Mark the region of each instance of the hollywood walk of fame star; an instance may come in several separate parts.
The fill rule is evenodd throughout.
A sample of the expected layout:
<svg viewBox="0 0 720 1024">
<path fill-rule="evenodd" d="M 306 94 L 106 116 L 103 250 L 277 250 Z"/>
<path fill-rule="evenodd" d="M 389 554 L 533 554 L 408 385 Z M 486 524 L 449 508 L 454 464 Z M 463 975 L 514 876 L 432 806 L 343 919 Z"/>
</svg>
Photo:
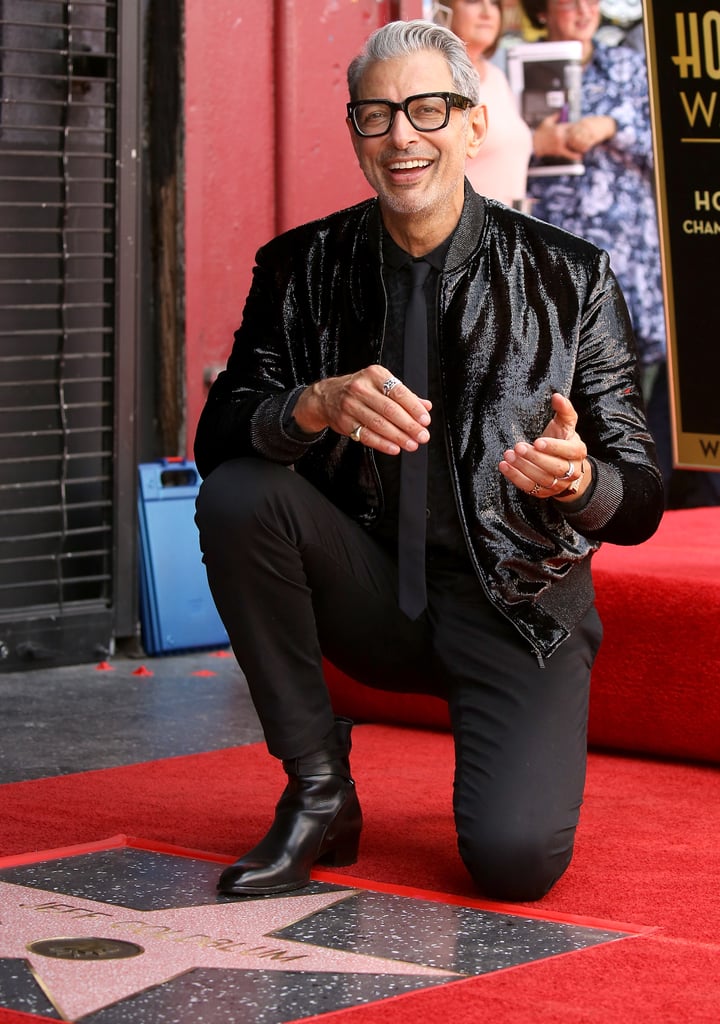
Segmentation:
<svg viewBox="0 0 720 1024">
<path fill-rule="evenodd" d="M 408 975 L 455 979 L 463 975 L 395 959 L 365 955 L 272 936 L 276 932 L 354 895 L 357 890 L 205 905 L 145 912 L 0 881 L 0 958 L 20 958 L 28 961 L 35 978 L 62 1018 L 72 1021 L 202 966 L 227 970 L 302 971 Z M 90 937 L 138 944 L 143 953 L 126 959 L 53 959 L 33 951 L 29 946 L 43 939 L 67 939 Z"/>
</svg>

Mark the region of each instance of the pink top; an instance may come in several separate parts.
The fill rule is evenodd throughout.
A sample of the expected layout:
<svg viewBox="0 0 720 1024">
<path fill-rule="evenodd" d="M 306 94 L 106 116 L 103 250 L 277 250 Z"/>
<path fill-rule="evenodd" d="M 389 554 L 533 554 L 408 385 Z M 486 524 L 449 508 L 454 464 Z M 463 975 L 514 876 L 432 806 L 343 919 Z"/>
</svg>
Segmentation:
<svg viewBox="0 0 720 1024">
<path fill-rule="evenodd" d="M 493 63 L 484 61 L 484 77 L 481 84 L 481 102 L 487 106 L 488 128 L 487 135 L 476 157 L 467 161 L 466 174 L 475 190 L 486 197 L 497 199 L 509 205 L 514 201 L 526 197 L 527 169 L 532 149 L 532 132 L 519 113 L 517 103 L 503 71 Z"/>
</svg>

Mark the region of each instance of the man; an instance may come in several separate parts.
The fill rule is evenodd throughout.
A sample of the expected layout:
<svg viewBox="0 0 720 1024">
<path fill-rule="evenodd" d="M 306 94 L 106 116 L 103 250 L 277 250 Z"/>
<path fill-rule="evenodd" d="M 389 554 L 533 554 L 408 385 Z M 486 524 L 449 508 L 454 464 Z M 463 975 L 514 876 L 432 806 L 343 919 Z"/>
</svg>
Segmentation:
<svg viewBox="0 0 720 1024">
<path fill-rule="evenodd" d="M 461 42 L 445 28 L 419 21 L 390 23 L 374 33 L 349 69 L 348 127 L 357 158 L 378 198 L 283 234 L 259 251 L 251 289 L 227 368 L 213 385 L 199 425 L 194 456 L 204 479 L 196 516 L 212 593 L 248 683 L 272 755 L 282 760 L 288 779 L 268 836 L 221 875 L 219 890 L 236 895 L 280 893 L 306 885 L 313 863 L 350 864 L 356 859 L 362 818 L 349 763 L 351 722 L 334 717 L 322 672 L 322 656 L 368 686 L 442 695 L 449 703 L 456 755 L 454 810 L 460 855 L 483 895 L 503 900 L 534 900 L 548 891 L 570 862 L 584 785 L 589 678 L 602 631 L 593 604 L 590 559 L 600 541 L 635 544 L 654 533 L 663 511 L 662 486 L 642 408 L 627 311 L 605 254 L 586 242 L 476 195 L 464 179 L 465 160 L 480 149 L 488 122 L 476 73 Z M 427 355 L 402 356 L 427 333 Z M 427 363 L 427 382 L 410 387 L 410 375 Z M 407 483 L 426 455 L 426 480 Z"/>
</svg>

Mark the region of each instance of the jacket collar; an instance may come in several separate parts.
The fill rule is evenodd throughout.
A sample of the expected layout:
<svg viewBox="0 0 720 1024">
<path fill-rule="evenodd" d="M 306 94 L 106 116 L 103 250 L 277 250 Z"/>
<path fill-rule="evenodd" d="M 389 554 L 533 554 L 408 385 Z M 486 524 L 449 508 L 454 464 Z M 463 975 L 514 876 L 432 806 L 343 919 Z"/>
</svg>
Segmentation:
<svg viewBox="0 0 720 1024">
<path fill-rule="evenodd" d="M 471 253 L 477 248 L 485 219 L 485 200 L 475 192 L 466 177 L 465 182 L 465 198 L 460 220 L 454 233 L 452 239 L 445 263 L 445 271 L 454 271 L 463 264 Z"/>
<path fill-rule="evenodd" d="M 465 179 L 464 204 L 460 219 L 452 237 L 445 261 L 445 271 L 454 271 L 463 264 L 471 252 L 476 249 L 485 220 L 485 199 L 475 192 L 467 179 Z M 367 226 L 368 240 L 371 252 L 382 260 L 382 222 L 378 200 L 374 199 L 370 208 Z"/>
</svg>

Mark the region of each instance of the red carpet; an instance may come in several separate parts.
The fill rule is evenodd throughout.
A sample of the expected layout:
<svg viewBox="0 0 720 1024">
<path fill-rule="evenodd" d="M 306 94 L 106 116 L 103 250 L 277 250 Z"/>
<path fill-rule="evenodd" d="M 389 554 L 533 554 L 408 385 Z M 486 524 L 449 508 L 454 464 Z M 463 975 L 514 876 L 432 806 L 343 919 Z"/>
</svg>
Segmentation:
<svg viewBox="0 0 720 1024">
<path fill-rule="evenodd" d="M 604 640 L 593 669 L 589 727 L 590 743 L 597 748 L 637 752 L 663 757 L 720 762 L 720 646 L 717 642 L 717 626 L 720 616 L 720 507 L 677 510 L 666 513 L 656 534 L 648 542 L 631 548 L 604 544 L 592 560 L 598 608 L 604 627 Z M 356 720 L 421 725 L 436 728 L 449 728 L 447 704 L 436 698 L 385 692 L 362 686 L 328 663 L 325 671 L 335 710 Z"/>
<path fill-rule="evenodd" d="M 720 775 L 714 767 L 663 763 L 592 754 L 586 796 L 573 865 L 554 891 L 532 909 L 653 927 L 653 933 L 469 981 L 323 1017 L 324 1024 L 435 1021 L 448 1016 L 455 1022 L 493 1020 L 505 1024 L 576 1024 L 598 1021 L 614 1024 L 719 1024 L 720 1008 Z M 231 857 L 253 844 L 266 830 L 283 777 L 260 745 L 0 787 L 1 856 L 65 847 L 123 833 Z M 353 764 L 366 818 L 360 860 L 345 873 L 362 878 L 471 897 L 475 897 L 456 852 L 450 811 L 452 752 L 449 734 L 384 726 L 361 726 L 354 731 Z M 0 1009 L 0 1024 L 25 1024 L 33 1018 Z"/>
</svg>

